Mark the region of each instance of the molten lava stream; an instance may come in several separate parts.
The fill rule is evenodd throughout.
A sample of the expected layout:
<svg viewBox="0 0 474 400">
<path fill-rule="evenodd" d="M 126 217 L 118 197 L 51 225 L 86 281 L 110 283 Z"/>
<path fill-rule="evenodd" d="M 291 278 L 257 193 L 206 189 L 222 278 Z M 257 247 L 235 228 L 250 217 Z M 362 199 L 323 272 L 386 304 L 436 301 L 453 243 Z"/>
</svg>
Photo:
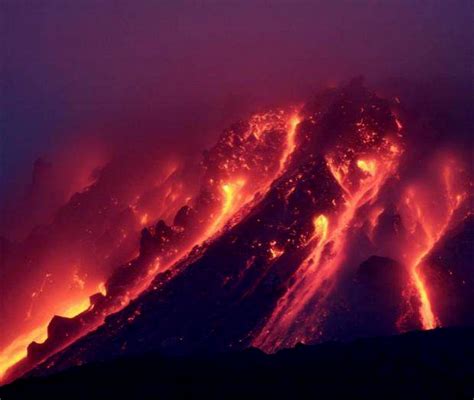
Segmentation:
<svg viewBox="0 0 474 400">
<path fill-rule="evenodd" d="M 220 185 L 221 195 L 220 208 L 210 224 L 198 238 L 190 245 L 176 253 L 174 257 L 163 265 L 159 257 L 151 263 L 146 277 L 135 287 L 130 289 L 129 298 L 135 298 L 148 287 L 157 273 L 168 269 L 188 253 L 191 248 L 212 238 L 232 219 L 245 204 L 249 203 L 258 191 L 266 193 L 274 179 L 282 175 L 290 157 L 296 147 L 295 140 L 296 128 L 300 121 L 298 114 L 292 114 L 286 122 L 286 134 L 278 171 L 258 187 L 245 192 L 246 178 L 238 177 Z M 14 365 L 27 355 L 27 347 L 32 341 L 43 342 L 47 337 L 48 322 L 26 334 L 19 337 L 0 353 L 0 378 L 7 369 Z M 254 136 L 258 138 L 265 130 L 275 128 L 272 124 L 266 121 L 264 116 L 257 116 L 251 120 L 251 129 Z M 71 307 L 62 314 L 67 317 L 71 318 L 90 308 L 89 300 Z M 139 220 L 143 226 L 149 222 L 149 214 L 142 214 Z M 120 310 L 115 308 L 108 310 L 109 314 Z M 96 327 L 96 325 L 85 330 L 82 334 Z M 124 301 L 122 307 L 128 302 Z M 103 286 L 99 291 L 103 292 Z"/>
<path fill-rule="evenodd" d="M 246 190 L 247 183 L 252 177 L 235 177 L 220 185 L 220 205 L 209 226 L 189 245 L 177 252 L 175 256 L 165 264 L 161 264 L 160 258 L 155 259 L 149 269 L 147 277 L 131 293 L 131 297 L 136 297 L 149 286 L 157 272 L 168 270 L 187 254 L 191 249 L 213 238 L 223 229 L 225 225 L 231 222 L 234 226 L 243 216 L 242 211 L 246 205 L 250 205 L 257 192 L 261 192 L 263 197 L 268 191 L 272 182 L 277 178 L 283 174 L 290 158 L 296 147 L 295 138 L 297 126 L 301 120 L 296 112 L 291 114 L 286 123 L 286 136 L 278 171 L 259 186 Z M 252 134 L 258 139 L 267 130 L 275 129 L 274 125 L 266 120 L 266 115 L 255 115 L 250 122 L 250 134 Z M 282 111 L 279 118 L 285 114 Z"/>
<path fill-rule="evenodd" d="M 296 148 L 295 138 L 297 125 L 302 121 L 296 112 L 291 114 L 286 123 L 286 136 L 279 164 L 279 168 L 275 175 L 266 180 L 260 187 L 255 188 L 248 193 L 244 193 L 244 189 L 246 182 L 252 178 L 239 178 L 227 183 L 221 184 L 221 208 L 211 224 L 194 244 L 198 244 L 208 240 L 218 233 L 233 216 L 237 214 L 239 210 L 244 208 L 245 205 L 250 204 L 256 193 L 260 191 L 263 197 L 268 191 L 272 182 L 284 173 L 290 158 Z M 252 119 L 251 130 L 254 136 L 259 138 L 265 129 L 272 129 L 273 126 L 266 124 L 259 124 L 261 117 L 256 116 Z"/>
<path fill-rule="evenodd" d="M 49 319 L 48 321 L 26 333 L 21 335 L 18 337 L 0 353 L 0 383 L 8 369 L 23 359 L 27 356 L 27 348 L 31 342 L 42 343 L 48 338 L 47 331 L 49 323 Z M 91 304 L 89 298 L 87 298 L 73 304 L 60 313 L 63 317 L 72 318 L 80 314 L 90 308 Z M 101 286 L 99 285 L 99 291 Z"/>
<path fill-rule="evenodd" d="M 292 113 L 286 122 L 286 134 L 278 171 L 257 187 L 246 190 L 247 183 L 252 177 L 235 177 L 220 185 L 220 203 L 211 223 L 197 238 L 184 248 L 179 250 L 174 257 L 163 264 L 158 256 L 152 263 L 149 268 L 146 278 L 130 291 L 130 298 L 135 298 L 148 287 L 157 273 L 169 269 L 187 255 L 191 249 L 213 238 L 223 229 L 225 225 L 231 223 L 234 225 L 243 217 L 242 211 L 246 205 L 250 205 L 257 192 L 261 192 L 263 197 L 268 191 L 272 182 L 277 178 L 283 174 L 290 158 L 296 147 L 295 138 L 297 125 L 299 124 L 300 119 L 297 113 Z M 266 120 L 267 115 L 255 115 L 250 122 L 250 134 L 259 139 L 265 131 L 274 129 L 276 126 Z M 286 113 L 282 111 L 279 118 Z M 173 270 L 170 276 L 173 277 Z"/>
<path fill-rule="evenodd" d="M 285 167 L 289 160 L 289 159 L 294 152 L 296 148 L 296 143 L 295 139 L 297 127 L 301 121 L 300 117 L 299 117 L 298 113 L 294 113 L 289 119 L 287 123 L 287 135 L 284 150 L 282 156 L 280 160 L 280 165 L 279 170 L 277 174 L 277 177 L 283 173 Z"/>
<path fill-rule="evenodd" d="M 338 270 L 344 258 L 344 252 L 348 231 L 352 225 L 360 207 L 376 199 L 381 188 L 388 177 L 392 175 L 398 163 L 397 154 L 392 154 L 388 160 L 358 160 L 356 164 L 365 175 L 360 181 L 356 189 L 350 190 L 350 179 L 348 175 L 349 167 L 344 165 L 337 169 L 329 158 L 327 164 L 335 179 L 344 191 L 346 199 L 345 206 L 339 216 L 329 217 L 321 215 L 315 218 L 314 223 L 315 227 L 314 236 L 317 241 L 313 250 L 297 269 L 295 282 L 280 300 L 274 310 L 260 334 L 254 339 L 253 344 L 267 351 L 274 351 L 289 338 L 293 342 L 288 345 L 293 345 L 300 341 L 304 341 L 304 327 L 299 328 L 297 322 L 298 318 L 312 299 L 318 294 L 323 297 L 328 294 L 319 293 L 324 282 L 330 280 Z M 318 312 L 311 311 L 317 320 Z M 330 246 L 331 255 L 325 254 Z M 315 330 L 316 323 L 310 323 Z"/>
<path fill-rule="evenodd" d="M 430 188 L 420 185 L 409 189 L 405 199 L 405 220 L 411 221 L 413 240 L 417 243 L 417 247 L 413 248 L 407 258 L 413 286 L 416 290 L 420 301 L 419 316 L 423 329 L 433 329 L 441 325 L 433 311 L 431 297 L 420 270 L 425 258 L 443 236 L 449 227 L 454 214 L 465 198 L 465 193 L 453 193 L 453 172 L 454 164 L 446 163 L 441 174 L 441 185 L 444 193 L 440 196 Z M 437 202 L 435 209 L 432 199 L 438 196 L 442 199 Z"/>
<path fill-rule="evenodd" d="M 203 241 L 211 237 L 220 229 L 226 221 L 236 210 L 242 199 L 242 189 L 245 184 L 245 179 L 239 179 L 234 182 L 223 184 L 221 187 L 222 194 L 221 207 L 218 214 L 214 218 L 213 222 L 211 224 L 206 230 L 203 236 Z"/>
</svg>

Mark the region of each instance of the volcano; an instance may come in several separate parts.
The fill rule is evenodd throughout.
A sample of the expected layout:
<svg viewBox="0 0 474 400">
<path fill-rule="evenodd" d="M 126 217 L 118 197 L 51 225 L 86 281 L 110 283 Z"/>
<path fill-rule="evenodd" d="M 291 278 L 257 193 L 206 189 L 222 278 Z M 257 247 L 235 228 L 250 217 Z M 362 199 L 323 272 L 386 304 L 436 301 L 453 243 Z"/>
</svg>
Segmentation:
<svg viewBox="0 0 474 400">
<path fill-rule="evenodd" d="M 474 298 L 472 184 L 469 160 L 459 148 L 438 149 L 416 141 L 420 131 L 428 129 L 398 97 L 384 96 L 367 88 L 360 77 L 342 86 L 321 91 L 303 103 L 254 114 L 223 131 L 216 144 L 203 154 L 198 181 L 180 173 L 173 162 L 162 169 L 160 183 L 151 185 L 146 177 L 127 195 L 107 195 L 112 181 L 107 179 L 107 167 L 95 183 L 74 195 L 59 211 L 52 225 L 27 239 L 46 249 L 56 227 L 82 223 L 97 246 L 80 250 L 85 254 L 99 254 L 108 261 L 108 277 L 87 286 L 93 295 L 67 313 L 54 316 L 48 324 L 11 341 L 0 355 L 4 383 L 20 377 L 44 377 L 82 365 L 156 353 L 172 357 L 240 351 L 254 347 L 271 354 L 301 344 L 312 345 L 330 341 L 349 341 L 365 337 L 397 335 L 409 331 L 473 325 L 474 321 Z M 5 263 L 13 263 L 26 247 L 4 242 Z M 105 195 L 116 209 L 91 208 L 91 199 Z M 85 210 L 96 225 L 96 217 L 107 221 L 90 229 Z"/>
</svg>

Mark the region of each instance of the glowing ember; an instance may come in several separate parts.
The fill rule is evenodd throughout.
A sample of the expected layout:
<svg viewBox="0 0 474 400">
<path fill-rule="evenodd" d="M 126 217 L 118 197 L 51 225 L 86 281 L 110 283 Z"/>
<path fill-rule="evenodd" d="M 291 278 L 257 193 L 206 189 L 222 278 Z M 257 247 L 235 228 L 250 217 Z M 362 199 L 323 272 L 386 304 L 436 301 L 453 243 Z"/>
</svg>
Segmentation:
<svg viewBox="0 0 474 400">
<path fill-rule="evenodd" d="M 140 219 L 141 226 L 142 225 L 146 225 L 148 223 L 149 219 L 149 217 L 147 213 L 145 213 L 145 215 L 144 213 Z"/>
<path fill-rule="evenodd" d="M 374 176 L 376 172 L 376 162 L 373 160 L 364 160 L 360 159 L 358 160 L 357 161 L 357 166 L 363 171 L 367 173 L 372 176 Z"/>
<path fill-rule="evenodd" d="M 271 240 L 269 249 L 270 253 L 270 259 L 273 260 L 281 256 L 284 252 L 284 250 L 280 248 L 276 245 L 276 241 L 272 241 Z"/>
<path fill-rule="evenodd" d="M 313 222 L 314 226 L 314 230 L 315 234 L 319 239 L 324 241 L 326 239 L 328 230 L 328 226 L 329 222 L 326 216 L 322 215 L 319 215 L 319 216 L 315 218 Z"/>
</svg>

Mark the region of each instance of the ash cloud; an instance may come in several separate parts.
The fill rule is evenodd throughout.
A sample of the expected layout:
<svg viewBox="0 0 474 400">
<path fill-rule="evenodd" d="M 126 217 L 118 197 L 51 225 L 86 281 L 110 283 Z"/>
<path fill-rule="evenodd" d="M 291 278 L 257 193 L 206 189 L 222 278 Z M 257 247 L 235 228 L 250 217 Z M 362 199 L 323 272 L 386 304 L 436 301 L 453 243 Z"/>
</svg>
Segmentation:
<svg viewBox="0 0 474 400">
<path fill-rule="evenodd" d="M 470 18 L 472 5 L 469 1 L 435 2 L 394 1 L 334 2 L 269 2 L 258 1 L 197 4 L 193 2 L 106 2 L 82 1 L 78 4 L 6 1 L 2 3 L 4 52 L 2 101 L 3 119 L 2 190 L 21 187 L 27 181 L 35 159 L 60 147 L 64 137 L 85 136 L 84 127 L 92 128 L 92 136 L 104 131 L 104 125 L 123 121 L 120 143 L 125 149 L 130 142 L 145 136 L 153 136 L 157 143 L 164 138 L 172 138 L 181 147 L 184 138 L 203 147 L 225 126 L 226 118 L 238 115 L 253 105 L 285 98 L 299 100 L 316 86 L 324 86 L 362 73 L 375 82 L 394 76 L 417 81 L 430 82 L 441 77 L 448 82 L 471 83 L 472 28 Z M 196 129 L 196 119 L 206 126 L 214 129 Z"/>
</svg>

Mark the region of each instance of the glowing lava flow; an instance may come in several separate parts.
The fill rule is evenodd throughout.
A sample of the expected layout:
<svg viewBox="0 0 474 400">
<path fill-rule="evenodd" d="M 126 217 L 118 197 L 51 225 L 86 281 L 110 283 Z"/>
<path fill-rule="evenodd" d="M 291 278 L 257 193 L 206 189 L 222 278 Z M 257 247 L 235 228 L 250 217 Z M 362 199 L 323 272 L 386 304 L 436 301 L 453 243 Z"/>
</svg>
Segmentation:
<svg viewBox="0 0 474 400">
<path fill-rule="evenodd" d="M 429 329 L 433 329 L 437 326 L 436 319 L 434 315 L 429 297 L 425 286 L 423 280 L 422 280 L 418 271 L 419 263 L 428 252 L 427 250 L 426 254 L 421 255 L 419 259 L 418 263 L 416 263 L 412 270 L 412 275 L 414 283 L 419 295 L 419 298 L 421 303 L 420 308 L 420 313 L 422 325 L 425 330 Z"/>
<path fill-rule="evenodd" d="M 327 164 L 334 177 L 345 193 L 345 206 L 339 216 L 335 215 L 332 222 L 324 215 L 320 215 L 314 219 L 314 233 L 313 238 L 317 239 L 314 249 L 299 267 L 295 275 L 296 281 L 279 301 L 275 309 L 261 332 L 253 341 L 253 345 L 268 351 L 274 351 L 282 345 L 292 346 L 300 341 L 304 342 L 307 328 L 313 331 L 318 328 L 318 319 L 322 314 L 315 309 L 318 305 L 328 294 L 333 283 L 331 279 L 335 276 L 345 257 L 344 249 L 346 244 L 348 229 L 352 226 L 360 207 L 375 200 L 386 179 L 393 174 L 398 164 L 398 153 L 389 152 L 385 158 L 381 158 L 378 162 L 374 160 L 359 159 L 355 163 L 364 174 L 354 187 L 352 175 L 348 172 L 352 169 L 345 163 L 338 166 L 329 157 Z M 311 315 L 307 317 L 301 316 L 307 307 L 311 307 Z"/>
<path fill-rule="evenodd" d="M 248 179 L 240 178 L 229 182 L 223 183 L 220 187 L 222 195 L 221 208 L 211 224 L 197 242 L 202 242 L 210 238 L 218 232 L 232 216 L 254 196 L 258 190 L 263 194 L 267 192 L 272 182 L 284 172 L 289 159 L 295 150 L 296 146 L 295 138 L 297 127 L 301 120 L 297 113 L 291 114 L 287 121 L 283 124 L 282 119 L 285 115 L 285 111 L 281 111 L 275 115 L 271 113 L 254 115 L 250 120 L 250 127 L 249 131 L 255 138 L 260 139 L 266 131 L 270 131 L 278 128 L 281 124 L 286 127 L 286 135 L 279 163 L 279 168 L 277 172 L 262 183 L 260 187 L 253 188 L 245 193 L 244 188 Z"/>
<path fill-rule="evenodd" d="M 465 197 L 464 193 L 453 193 L 453 165 L 447 164 L 443 168 L 441 185 L 444 187 L 444 193 L 439 197 L 441 198 L 437 205 L 438 209 L 436 213 L 433 209 L 434 204 L 430 201 L 432 194 L 428 188 L 418 187 L 409 189 L 405 199 L 406 211 L 405 217 L 407 221 L 413 220 L 412 225 L 411 233 L 417 236 L 418 247 L 414 248 L 408 258 L 409 269 L 411 274 L 413 285 L 417 291 L 420 302 L 419 312 L 421 324 L 424 329 L 433 329 L 440 325 L 440 323 L 433 312 L 432 303 L 426 284 L 421 274 L 420 268 L 423 264 L 424 259 L 431 251 L 445 233 L 451 222 L 453 215 L 461 204 Z"/>
<path fill-rule="evenodd" d="M 319 216 L 315 218 L 313 222 L 314 226 L 314 233 L 319 239 L 323 241 L 326 240 L 327 236 L 328 229 L 329 223 L 328 218 L 324 215 L 319 215 Z"/>
<path fill-rule="evenodd" d="M 357 161 L 357 166 L 363 171 L 367 173 L 372 176 L 374 176 L 376 172 L 376 162 L 373 160 L 366 160 L 360 159 L 358 160 Z"/>
<path fill-rule="evenodd" d="M 212 236 L 220 229 L 221 229 L 224 223 L 236 210 L 241 202 L 242 197 L 241 190 L 245 184 L 245 180 L 239 179 L 234 182 L 224 184 L 221 186 L 222 196 L 222 205 L 217 216 L 215 216 L 213 221 L 209 228 L 205 231 L 204 240 Z"/>
<path fill-rule="evenodd" d="M 213 187 L 218 190 L 220 200 L 208 226 L 203 228 L 203 232 L 191 244 L 181 248 L 176 248 L 174 257 L 164 260 L 157 256 L 151 263 L 145 277 L 127 292 L 128 294 L 121 301 L 121 307 L 125 306 L 131 298 L 135 297 L 149 286 L 155 275 L 159 272 L 169 269 L 193 247 L 206 241 L 215 236 L 258 191 L 265 193 L 274 179 L 283 173 L 289 158 L 294 151 L 296 146 L 295 142 L 296 128 L 301 119 L 295 114 L 289 114 L 281 110 L 276 113 L 256 114 L 250 119 L 248 134 L 239 145 L 245 146 L 248 138 L 249 150 L 242 146 L 244 159 L 231 153 L 237 148 L 232 144 L 222 154 L 222 167 L 226 175 L 219 177 L 219 184 Z M 285 139 L 281 141 L 281 151 L 277 169 L 267 177 L 263 175 L 252 176 L 252 171 L 241 167 L 247 166 L 247 155 L 249 160 L 255 156 L 252 150 L 256 139 L 258 143 L 271 143 L 266 135 L 281 132 L 286 133 Z M 0 373 L 2 374 L 10 367 L 22 359 L 27 355 L 27 346 L 34 341 L 38 343 L 43 342 L 47 337 L 47 322 L 27 334 L 20 336 L 0 354 Z M 139 196 L 131 207 L 140 225 L 145 226 L 151 222 L 153 217 L 157 212 L 147 208 L 139 208 Z M 89 299 L 85 300 L 58 314 L 71 318 L 81 313 L 90 307 Z M 171 170 L 159 183 L 163 183 L 163 190 L 168 189 L 169 194 L 173 195 L 171 186 L 164 186 L 176 171 L 176 167 L 172 166 Z M 276 246 L 272 251 L 273 256 L 277 257 L 282 253 Z M 106 292 L 105 284 L 101 284 L 98 291 L 105 296 Z M 107 313 L 119 311 L 117 307 L 111 307 Z M 169 195 L 165 192 L 164 200 L 168 200 Z M 171 198 L 170 203 L 174 204 L 175 198 Z"/>
<path fill-rule="evenodd" d="M 281 173 L 284 169 L 284 168 L 288 161 L 290 156 L 292 155 L 296 147 L 295 137 L 296 135 L 296 129 L 301 120 L 298 114 L 293 114 L 290 118 L 287 124 L 288 128 L 287 129 L 287 134 L 286 141 L 284 149 L 282 156 L 280 160 L 280 168 L 279 172 Z"/>
<path fill-rule="evenodd" d="M 18 337 L 0 353 L 0 381 L 8 369 L 27 356 L 27 348 L 30 343 L 34 342 L 38 343 L 42 343 L 48 338 L 47 330 L 49 323 L 49 321 L 26 333 Z M 80 314 L 90 308 L 91 305 L 88 297 L 70 306 L 60 313 L 63 317 L 72 318 Z"/>
<path fill-rule="evenodd" d="M 38 343 L 41 343 L 45 341 L 47 337 L 47 330 L 48 322 L 25 334 L 18 337 L 0 353 L 0 381 L 1 381 L 6 371 L 11 367 L 27 356 L 27 348 L 30 343 L 34 341 Z"/>
</svg>

